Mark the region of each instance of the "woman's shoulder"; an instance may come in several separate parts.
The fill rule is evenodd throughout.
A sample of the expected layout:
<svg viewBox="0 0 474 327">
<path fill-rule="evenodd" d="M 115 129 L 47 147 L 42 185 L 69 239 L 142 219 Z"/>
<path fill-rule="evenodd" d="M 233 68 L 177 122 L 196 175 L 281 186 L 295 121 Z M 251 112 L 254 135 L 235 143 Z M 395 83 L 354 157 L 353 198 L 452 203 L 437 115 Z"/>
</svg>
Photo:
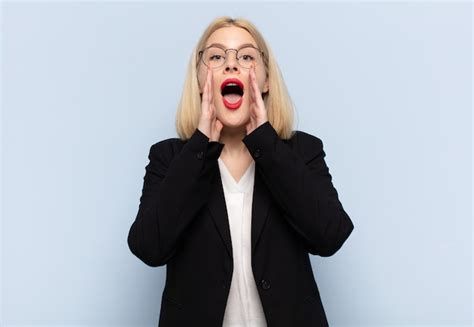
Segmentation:
<svg viewBox="0 0 474 327">
<path fill-rule="evenodd" d="M 323 143 L 322 139 L 314 134 L 300 130 L 294 130 L 291 137 L 287 142 L 291 143 L 296 146 L 309 147 L 323 147 Z"/>
<path fill-rule="evenodd" d="M 287 140 L 287 144 L 294 150 L 307 160 L 317 157 L 322 156 L 324 157 L 325 155 L 323 148 L 323 142 L 320 137 L 319 137 L 314 134 L 300 130 L 294 130 L 290 139 Z"/>
<path fill-rule="evenodd" d="M 158 160 L 164 162 L 170 162 L 177 152 L 178 153 L 186 141 L 180 140 L 182 139 L 175 137 L 171 137 L 173 138 L 168 138 L 159 140 L 154 143 L 150 146 L 149 153 L 149 160 Z"/>
<path fill-rule="evenodd" d="M 187 141 L 185 141 L 177 137 L 171 137 L 173 138 L 168 138 L 159 140 L 153 144 L 152 145 L 152 146 L 157 147 L 163 147 L 183 144 Z"/>
<path fill-rule="evenodd" d="M 294 130 L 292 135 L 291 139 L 296 139 L 300 141 L 307 142 L 311 142 L 322 143 L 322 140 L 317 136 L 308 132 L 307 132 L 300 130 Z"/>
</svg>

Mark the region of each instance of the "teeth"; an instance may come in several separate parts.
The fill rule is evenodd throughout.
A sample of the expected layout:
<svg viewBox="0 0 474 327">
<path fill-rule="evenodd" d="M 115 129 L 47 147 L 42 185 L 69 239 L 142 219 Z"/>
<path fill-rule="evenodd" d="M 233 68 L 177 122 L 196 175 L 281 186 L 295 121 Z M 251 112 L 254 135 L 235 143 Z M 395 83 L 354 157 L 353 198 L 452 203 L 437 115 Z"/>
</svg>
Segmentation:
<svg viewBox="0 0 474 327">
<path fill-rule="evenodd" d="M 235 86 L 233 85 L 237 86 L 239 84 L 233 83 L 229 83 L 225 85 L 228 86 Z"/>
</svg>

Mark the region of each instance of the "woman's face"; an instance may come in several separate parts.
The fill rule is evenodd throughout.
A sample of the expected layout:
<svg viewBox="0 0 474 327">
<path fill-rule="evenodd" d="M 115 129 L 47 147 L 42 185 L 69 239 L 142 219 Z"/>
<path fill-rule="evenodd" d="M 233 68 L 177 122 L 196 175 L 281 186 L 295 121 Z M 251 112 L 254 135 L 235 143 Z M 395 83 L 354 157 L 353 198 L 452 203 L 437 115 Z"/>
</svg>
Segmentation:
<svg viewBox="0 0 474 327">
<path fill-rule="evenodd" d="M 222 66 L 212 69 L 213 79 L 213 93 L 214 103 L 217 113 L 217 117 L 225 127 L 238 127 L 245 126 L 250 119 L 249 104 L 251 100 L 250 73 L 250 69 L 243 68 L 236 60 L 235 51 L 228 51 L 226 55 L 226 61 Z M 218 29 L 212 33 L 205 44 L 204 49 L 215 42 L 223 45 L 225 49 L 239 49 L 242 45 L 250 43 L 257 48 L 257 44 L 251 35 L 243 28 L 233 26 Z M 244 86 L 244 91 L 241 105 L 236 109 L 230 109 L 225 105 L 224 98 L 221 93 L 221 85 L 227 78 L 237 78 Z M 269 87 L 262 57 L 258 57 L 256 64 L 256 77 L 258 86 L 261 93 L 267 92 Z M 201 60 L 197 70 L 200 89 L 202 94 L 206 81 L 207 71 L 207 67 Z"/>
</svg>

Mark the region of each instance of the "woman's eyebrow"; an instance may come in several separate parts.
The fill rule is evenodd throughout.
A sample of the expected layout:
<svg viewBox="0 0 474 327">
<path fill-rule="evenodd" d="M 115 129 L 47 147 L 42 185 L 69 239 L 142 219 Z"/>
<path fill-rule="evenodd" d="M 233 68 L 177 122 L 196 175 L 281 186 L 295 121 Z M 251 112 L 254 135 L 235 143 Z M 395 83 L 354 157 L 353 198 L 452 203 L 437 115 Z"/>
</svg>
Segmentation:
<svg viewBox="0 0 474 327">
<path fill-rule="evenodd" d="M 220 43 L 213 43 L 209 45 L 206 47 L 216 46 L 221 48 L 224 49 L 226 48 L 225 45 L 224 45 Z M 256 47 L 256 46 L 250 43 L 245 43 L 241 45 L 240 46 L 238 49 L 249 46 Z"/>
</svg>

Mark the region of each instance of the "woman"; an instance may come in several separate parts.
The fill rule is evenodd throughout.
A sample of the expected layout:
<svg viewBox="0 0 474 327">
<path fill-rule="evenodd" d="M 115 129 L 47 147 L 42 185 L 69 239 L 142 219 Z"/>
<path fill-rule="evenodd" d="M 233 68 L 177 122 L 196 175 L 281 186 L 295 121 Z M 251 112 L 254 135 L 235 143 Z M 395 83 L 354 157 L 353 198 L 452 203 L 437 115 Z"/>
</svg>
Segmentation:
<svg viewBox="0 0 474 327">
<path fill-rule="evenodd" d="M 247 20 L 221 17 L 210 23 L 193 51 L 177 116 L 177 130 L 180 137 L 163 140 L 151 146 L 138 213 L 128 235 L 128 244 L 132 253 L 151 267 L 167 265 L 166 282 L 162 297 L 159 326 L 328 326 L 308 254 L 330 256 L 339 250 L 354 228 L 351 220 L 342 207 L 324 159 L 323 145 L 321 139 L 301 131 L 293 131 L 293 108 L 275 60 L 268 46 L 254 25 Z"/>
</svg>

